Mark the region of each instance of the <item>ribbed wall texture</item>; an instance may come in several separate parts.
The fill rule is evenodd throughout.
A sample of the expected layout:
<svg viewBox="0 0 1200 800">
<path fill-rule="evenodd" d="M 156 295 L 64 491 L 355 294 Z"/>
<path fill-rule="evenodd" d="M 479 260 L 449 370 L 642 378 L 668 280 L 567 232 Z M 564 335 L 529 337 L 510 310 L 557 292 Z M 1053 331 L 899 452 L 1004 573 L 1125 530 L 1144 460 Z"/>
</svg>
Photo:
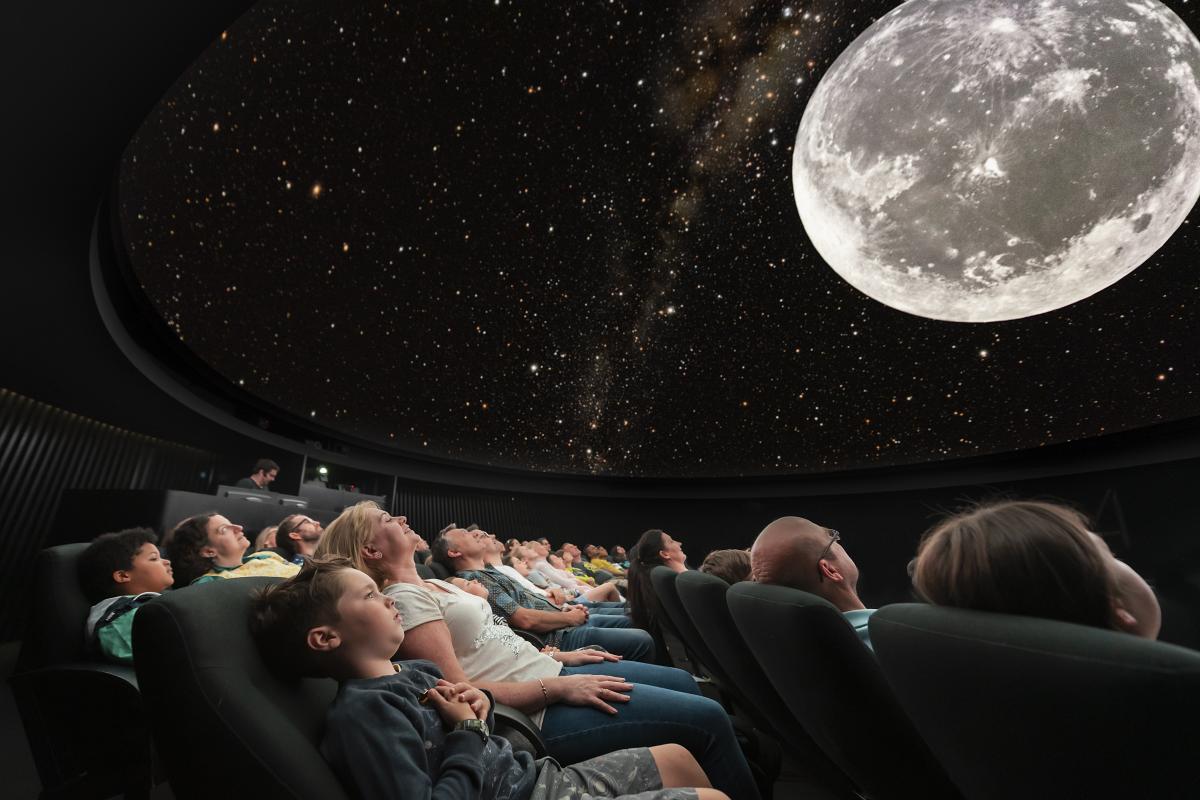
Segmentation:
<svg viewBox="0 0 1200 800">
<path fill-rule="evenodd" d="M 111 489 L 179 489 L 208 492 L 216 458 L 210 453 L 101 423 L 0 388 L 0 641 L 20 637 L 22 621 L 16 611 L 25 607 L 15 599 L 25 590 L 33 560 L 52 525 L 64 488 Z"/>
</svg>

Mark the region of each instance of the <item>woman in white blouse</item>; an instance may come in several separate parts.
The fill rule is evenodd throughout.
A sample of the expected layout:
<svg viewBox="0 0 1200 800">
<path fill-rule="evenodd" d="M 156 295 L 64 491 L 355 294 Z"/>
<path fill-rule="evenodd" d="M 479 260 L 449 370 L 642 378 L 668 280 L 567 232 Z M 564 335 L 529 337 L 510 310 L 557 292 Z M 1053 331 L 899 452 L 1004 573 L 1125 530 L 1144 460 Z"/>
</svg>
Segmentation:
<svg viewBox="0 0 1200 800">
<path fill-rule="evenodd" d="M 492 693 L 496 701 L 523 710 L 540 726 L 550 754 L 564 763 L 572 763 L 624 747 L 652 746 L 670 742 L 681 744 L 695 754 L 715 787 L 738 799 L 758 796 L 753 778 L 738 746 L 727 714 L 717 703 L 700 695 L 693 678 L 683 670 L 623 660 L 618 656 L 594 650 L 543 652 L 493 618 L 484 587 L 476 582 L 424 580 L 417 573 L 412 557 L 420 537 L 408 526 L 405 516 L 393 517 L 369 500 L 345 510 L 326 530 L 316 556 L 334 555 L 348 558 L 377 581 L 402 614 L 406 637 L 396 657 L 434 661 L 449 682 L 466 682 Z"/>
</svg>

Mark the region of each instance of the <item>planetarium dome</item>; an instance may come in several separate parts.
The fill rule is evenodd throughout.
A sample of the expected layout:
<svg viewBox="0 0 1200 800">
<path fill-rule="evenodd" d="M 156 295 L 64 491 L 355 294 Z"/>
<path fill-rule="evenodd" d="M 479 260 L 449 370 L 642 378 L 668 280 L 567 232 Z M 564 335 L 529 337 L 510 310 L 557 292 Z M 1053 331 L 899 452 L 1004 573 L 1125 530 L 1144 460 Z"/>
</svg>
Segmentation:
<svg viewBox="0 0 1200 800">
<path fill-rule="evenodd" d="M 234 393 L 326 430 L 418 457 L 545 473 L 647 478 L 805 475 L 977 457 L 1102 436 L 1197 415 L 1195 240 L 1188 216 L 1197 193 L 1200 46 L 1183 21 L 1161 5 L 1083 4 L 1061 13 L 994 0 L 987 13 L 1008 23 L 948 28 L 921 9 L 964 5 L 913 2 L 848 11 L 800 4 L 731 9 L 723 5 L 458 6 L 366 4 L 349 8 L 254 6 L 216 39 L 151 111 L 122 157 L 114 206 L 126 258 L 125 275 L 160 329 Z M 985 56 L 1048 58 L 1057 41 L 1060 63 L 989 74 Z M 1129 75 L 1140 51 L 1163 71 Z M 1058 132 L 1080 145 L 1052 148 Z M 1143 131 L 1144 158 L 1128 148 Z M 970 71 L 956 86 L 950 65 Z"/>
</svg>

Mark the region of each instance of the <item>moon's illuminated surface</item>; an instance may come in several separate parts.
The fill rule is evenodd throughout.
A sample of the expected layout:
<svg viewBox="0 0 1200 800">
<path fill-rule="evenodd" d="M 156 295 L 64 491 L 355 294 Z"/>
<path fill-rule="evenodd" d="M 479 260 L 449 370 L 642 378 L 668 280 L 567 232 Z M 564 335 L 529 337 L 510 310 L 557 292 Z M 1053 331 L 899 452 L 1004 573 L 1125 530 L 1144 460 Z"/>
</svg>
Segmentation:
<svg viewBox="0 0 1200 800">
<path fill-rule="evenodd" d="M 922 317 L 965 322 L 1001 321 L 1042 313 L 1079 301 L 1117 282 L 1156 252 L 1180 225 L 1200 194 L 1200 43 L 1184 22 L 1158 0 L 909 0 L 871 26 L 837 59 L 812 96 L 799 128 L 793 160 L 795 198 L 805 230 L 824 259 L 849 283 L 881 303 Z"/>
</svg>

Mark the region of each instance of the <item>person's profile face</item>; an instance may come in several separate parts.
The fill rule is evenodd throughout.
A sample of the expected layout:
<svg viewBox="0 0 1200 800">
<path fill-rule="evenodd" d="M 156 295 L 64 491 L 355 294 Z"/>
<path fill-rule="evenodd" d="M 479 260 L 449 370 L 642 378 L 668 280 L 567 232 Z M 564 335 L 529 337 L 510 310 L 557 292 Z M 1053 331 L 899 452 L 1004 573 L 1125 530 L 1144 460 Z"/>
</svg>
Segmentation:
<svg viewBox="0 0 1200 800">
<path fill-rule="evenodd" d="M 264 474 L 265 484 L 269 484 L 275 480 L 278 474 L 278 469 L 273 469 Z"/>
<path fill-rule="evenodd" d="M 172 568 L 169 560 L 162 557 L 158 547 L 154 543 L 147 542 L 142 545 L 133 557 L 130 569 L 123 571 L 125 580 L 120 582 L 129 594 L 140 594 L 144 592 L 161 592 L 173 585 L 174 581 Z"/>
<path fill-rule="evenodd" d="M 342 591 L 337 604 L 338 620 L 336 627 L 345 644 L 376 657 L 390 658 L 404 640 L 403 617 L 396 609 L 393 599 L 380 591 L 374 580 L 359 570 L 346 570 L 341 573 Z"/>
<path fill-rule="evenodd" d="M 242 526 L 231 523 L 224 515 L 214 515 L 208 522 L 206 528 L 208 536 L 208 548 L 215 552 L 209 554 L 219 557 L 230 558 L 240 556 L 250 544 L 244 534 Z"/>
<path fill-rule="evenodd" d="M 676 561 L 682 563 L 686 561 L 686 555 L 683 550 L 681 542 L 674 539 L 668 534 L 664 533 L 663 540 L 663 546 L 661 554 L 665 561 Z"/>
<path fill-rule="evenodd" d="M 409 527 L 405 515 L 393 516 L 382 510 L 378 510 L 375 514 L 372 530 L 371 543 L 379 550 L 389 556 L 398 553 L 415 550 L 421 540 L 419 536 Z"/>
</svg>

